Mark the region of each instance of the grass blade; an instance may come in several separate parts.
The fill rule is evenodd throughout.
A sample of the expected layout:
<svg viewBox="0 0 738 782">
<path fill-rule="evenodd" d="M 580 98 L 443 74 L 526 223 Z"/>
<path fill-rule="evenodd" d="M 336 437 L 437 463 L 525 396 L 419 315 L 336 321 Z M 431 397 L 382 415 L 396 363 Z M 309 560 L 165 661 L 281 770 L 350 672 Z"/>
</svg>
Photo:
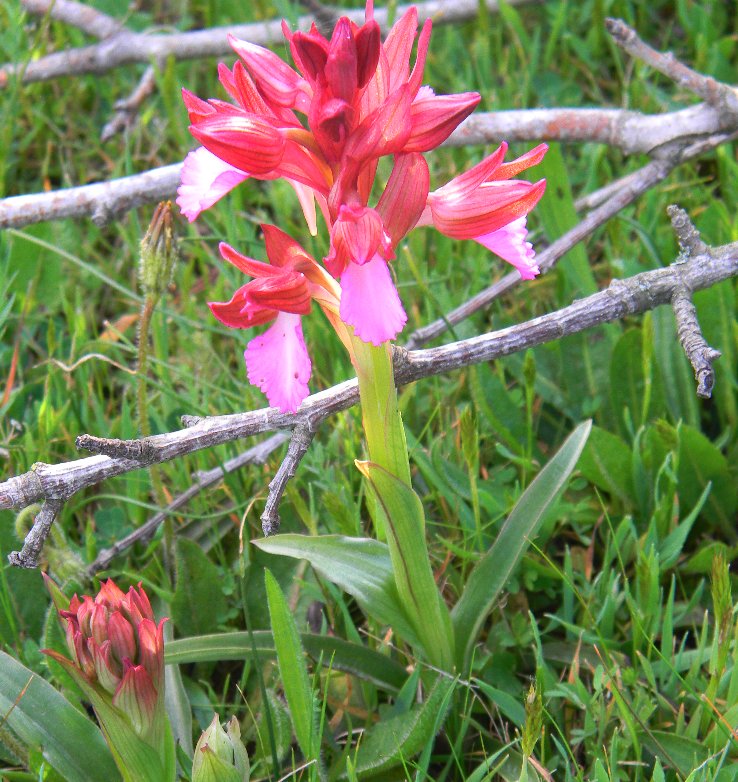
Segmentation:
<svg viewBox="0 0 738 782">
<path fill-rule="evenodd" d="M 316 712 L 314 695 L 310 684 L 302 646 L 292 613 L 282 591 L 274 577 L 269 570 L 265 570 L 265 585 L 274 641 L 282 684 L 289 708 L 296 737 L 303 753 L 308 760 L 317 759 L 319 745 L 315 718 Z"/>
<path fill-rule="evenodd" d="M 406 669 L 398 662 L 368 647 L 332 636 L 302 633 L 300 637 L 304 648 L 313 660 L 333 669 L 354 675 L 385 690 L 396 691 L 401 688 L 407 677 Z M 248 632 L 235 632 L 191 637 L 168 642 L 165 647 L 165 660 L 168 665 L 198 662 L 215 662 L 244 659 L 255 649 L 257 654 L 272 657 L 276 654 L 272 633 L 268 631 L 253 631 L 254 648 Z"/>
</svg>

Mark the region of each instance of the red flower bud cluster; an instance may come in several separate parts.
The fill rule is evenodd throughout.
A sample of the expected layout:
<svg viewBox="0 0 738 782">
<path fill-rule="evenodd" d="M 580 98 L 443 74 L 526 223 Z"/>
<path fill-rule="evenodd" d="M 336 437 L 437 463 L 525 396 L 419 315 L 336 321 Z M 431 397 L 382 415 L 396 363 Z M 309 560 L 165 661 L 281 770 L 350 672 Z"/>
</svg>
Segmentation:
<svg viewBox="0 0 738 782">
<path fill-rule="evenodd" d="M 60 610 L 60 615 L 66 622 L 66 640 L 73 662 L 92 684 L 98 684 L 112 696 L 112 703 L 130 716 L 138 733 L 144 731 L 154 718 L 160 696 L 163 692 L 164 658 L 163 620 L 156 624 L 149 600 L 141 585 L 137 588 L 131 587 L 126 595 L 110 578 L 94 598 L 86 595 L 80 600 L 75 593 L 67 610 Z"/>
</svg>

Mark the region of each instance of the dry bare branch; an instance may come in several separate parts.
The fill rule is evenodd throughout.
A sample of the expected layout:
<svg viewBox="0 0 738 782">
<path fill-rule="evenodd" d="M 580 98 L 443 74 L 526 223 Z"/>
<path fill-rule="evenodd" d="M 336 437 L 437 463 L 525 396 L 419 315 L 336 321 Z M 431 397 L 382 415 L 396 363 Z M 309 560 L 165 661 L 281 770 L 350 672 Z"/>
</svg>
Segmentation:
<svg viewBox="0 0 738 782">
<path fill-rule="evenodd" d="M 101 141 L 107 141 L 127 127 L 131 125 L 143 102 L 155 89 L 155 70 L 153 66 L 149 66 L 144 72 L 136 87 L 128 97 L 115 103 L 114 107 L 115 113 L 101 131 Z"/>
<path fill-rule="evenodd" d="M 0 88 L 6 85 L 12 77 L 17 76 L 25 83 L 44 81 L 64 76 L 106 73 L 119 66 L 135 63 L 148 63 L 172 57 L 178 60 L 186 60 L 222 56 L 231 51 L 227 38 L 228 33 L 256 44 L 264 46 L 283 42 L 281 20 L 210 28 L 205 30 L 164 34 L 137 33 L 124 29 L 94 45 L 53 53 L 24 64 L 6 64 L 0 68 Z M 429 0 L 416 4 L 420 21 L 430 18 L 437 24 L 451 23 L 473 18 L 479 11 L 478 0 Z M 335 13 L 361 23 L 364 19 L 364 9 L 335 9 Z M 381 28 L 387 30 L 388 8 L 375 8 L 374 15 Z M 315 17 L 306 15 L 297 20 L 299 29 L 308 30 Z M 488 10 L 493 13 L 499 10 L 498 0 L 485 0 Z M 537 0 L 507 0 L 511 5 L 523 5 Z M 395 10 L 398 17 L 411 6 L 399 4 Z M 48 7 L 49 2 L 37 4 Z"/>
<path fill-rule="evenodd" d="M 9 554 L 8 560 L 11 565 L 27 569 L 32 569 L 37 567 L 44 543 L 49 534 L 52 525 L 63 506 L 63 501 L 54 499 L 46 499 L 35 519 L 32 527 L 25 539 L 21 552 L 14 551 Z"/>
<path fill-rule="evenodd" d="M 445 145 L 454 146 L 491 143 L 497 141 L 531 141 L 536 140 L 568 142 L 592 142 L 617 147 L 627 154 L 644 153 L 650 154 L 659 148 L 677 141 L 714 134 L 725 129 L 725 124 L 716 110 L 707 104 L 698 104 L 678 111 L 648 115 L 634 111 L 610 108 L 549 108 L 503 111 L 473 114 L 463 122 Z M 738 128 L 738 121 L 733 120 L 732 129 Z"/>
<path fill-rule="evenodd" d="M 274 477 L 269 485 L 269 492 L 264 510 L 261 516 L 262 527 L 265 537 L 276 533 L 280 525 L 279 506 L 288 482 L 293 477 L 300 462 L 307 452 L 316 432 L 314 420 L 309 428 L 306 424 L 297 425 L 293 430 L 287 453 Z"/>
<path fill-rule="evenodd" d="M 48 14 L 51 18 L 77 28 L 96 38 L 105 39 L 120 32 L 122 27 L 120 21 L 91 7 L 72 0 L 21 0 L 21 5 L 29 12 L 38 15 L 44 15 Z"/>
<path fill-rule="evenodd" d="M 738 93 L 736 89 L 695 71 L 680 61 L 670 52 L 663 53 L 654 49 L 640 39 L 636 32 L 620 19 L 608 18 L 606 22 L 607 30 L 619 46 L 631 56 L 654 68 L 680 86 L 696 95 L 719 111 L 725 123 L 734 123 L 738 113 Z"/>
<path fill-rule="evenodd" d="M 713 362 L 721 356 L 720 352 L 710 347 L 704 337 L 697 316 L 696 309 L 692 301 L 692 290 L 685 284 L 675 290 L 671 302 L 677 327 L 677 334 L 683 349 L 692 366 L 697 384 L 697 395 L 702 398 L 710 398 L 714 382 Z M 705 252 L 709 249 L 702 240 L 699 233 L 684 210 L 672 204 L 667 210 L 685 259 Z"/>
<path fill-rule="evenodd" d="M 671 302 L 676 291 L 686 288 L 691 291 L 701 290 L 738 274 L 738 242 L 697 253 L 668 267 L 641 273 L 624 281 L 614 280 L 606 289 L 559 310 L 511 327 L 435 348 L 412 351 L 396 350 L 396 378 L 399 385 L 514 353 L 632 315 L 639 314 Z M 147 463 L 164 462 L 198 450 L 264 432 L 305 426 L 311 431 L 322 419 L 358 403 L 358 390 L 355 378 L 308 397 L 295 414 L 282 413 L 274 408 L 201 419 L 188 428 L 146 438 L 144 446 L 135 446 L 127 452 L 147 453 L 147 462 L 98 456 L 55 465 L 38 463 L 28 472 L 0 483 L 0 508 L 21 508 L 41 500 L 63 501 L 82 489 L 111 477 L 139 469 Z"/>
<path fill-rule="evenodd" d="M 156 168 L 146 172 L 118 179 L 50 192 L 16 196 L 0 200 L 0 229 L 22 227 L 33 223 L 70 218 L 91 217 L 96 224 L 103 225 L 132 209 L 171 198 L 177 190 L 182 163 L 172 165 Z"/>
</svg>

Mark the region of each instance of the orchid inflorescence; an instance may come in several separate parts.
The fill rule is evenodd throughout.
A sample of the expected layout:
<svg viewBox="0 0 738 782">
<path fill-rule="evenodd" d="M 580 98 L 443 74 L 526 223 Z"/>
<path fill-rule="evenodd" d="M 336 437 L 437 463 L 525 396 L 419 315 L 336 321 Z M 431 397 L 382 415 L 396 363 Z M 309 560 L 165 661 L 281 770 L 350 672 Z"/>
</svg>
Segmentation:
<svg viewBox="0 0 738 782">
<path fill-rule="evenodd" d="M 150 730 L 156 714 L 158 702 L 163 696 L 164 660 L 163 619 L 157 624 L 146 593 L 140 585 L 138 589 L 131 587 L 126 594 L 109 578 L 94 597 L 84 595 L 81 601 L 75 593 L 68 608 L 59 610 L 59 615 L 64 620 L 67 645 L 74 667 L 84 675 L 89 682 L 99 687 L 111 696 L 111 703 L 131 717 L 137 733 L 143 736 Z M 61 664 L 68 665 L 68 661 L 56 652 L 48 651 Z"/>
<path fill-rule="evenodd" d="M 95 596 L 84 595 L 80 600 L 76 594 L 69 601 L 50 577 L 45 576 L 45 581 L 63 625 L 70 659 L 53 649 L 42 650 L 61 665 L 75 682 L 93 708 L 124 782 L 166 782 L 175 778 L 175 747 L 164 704 L 164 619 L 156 622 L 149 599 L 141 584 L 124 592 L 109 578 Z"/>
<path fill-rule="evenodd" d="M 397 337 L 407 319 L 388 266 L 403 238 L 416 226 L 433 226 L 448 237 L 475 240 L 516 267 L 523 279 L 531 279 L 539 272 L 526 231 L 526 215 L 544 194 L 545 179 L 534 184 L 511 178 L 542 160 L 547 148 L 542 144 L 512 162 L 504 163 L 506 144 L 465 173 L 430 192 L 430 174 L 423 153 L 439 146 L 481 101 L 475 92 L 439 96 L 422 83 L 432 24 L 427 19 L 419 33 L 415 63 L 409 66 L 418 26 L 418 11 L 411 7 L 383 40 L 369 0 L 363 26 L 341 17 L 328 41 L 313 25 L 309 32 L 291 32 L 284 21 L 283 27 L 297 71 L 268 49 L 231 37 L 229 42 L 239 58 L 232 70 L 220 63 L 219 80 L 235 103 L 214 99 L 205 101 L 183 90 L 192 135 L 203 145 L 185 158 L 177 203 L 191 221 L 245 179 L 286 179 L 295 190 L 311 233 L 317 235 L 317 208 L 327 224 L 331 245 L 321 264 L 276 226 L 263 225 L 269 264 L 246 257 L 222 242 L 220 255 L 253 279 L 237 290 L 229 302 L 209 304 L 216 318 L 230 327 L 247 328 L 275 321 L 267 331 L 250 342 L 244 354 L 250 381 L 266 393 L 270 403 L 285 411 L 295 411 L 308 392 L 311 365 L 302 334 L 301 319 L 317 301 L 347 346 L 352 333 L 364 342 L 379 345 Z M 379 158 L 393 155 L 392 170 L 379 198 L 372 198 Z"/>
</svg>

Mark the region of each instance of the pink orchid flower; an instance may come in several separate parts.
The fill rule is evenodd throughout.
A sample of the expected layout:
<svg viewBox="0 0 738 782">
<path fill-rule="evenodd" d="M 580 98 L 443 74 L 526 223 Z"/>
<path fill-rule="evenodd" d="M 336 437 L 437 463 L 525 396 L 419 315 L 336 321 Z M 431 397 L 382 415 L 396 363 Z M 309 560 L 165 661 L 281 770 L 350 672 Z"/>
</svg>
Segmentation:
<svg viewBox="0 0 738 782">
<path fill-rule="evenodd" d="M 274 321 L 266 332 L 250 341 L 244 354 L 249 381 L 265 392 L 270 403 L 285 411 L 294 412 L 307 394 L 312 367 L 303 336 L 301 316 L 310 313 L 312 300 L 317 300 L 325 309 L 337 311 L 340 292 L 335 282 L 298 243 L 275 226 L 263 225 L 267 253 L 270 263 L 264 263 L 244 256 L 225 243 L 219 244 L 222 257 L 253 279 L 238 289 L 228 303 L 210 302 L 209 307 L 216 318 L 229 327 L 246 328 Z"/>
<path fill-rule="evenodd" d="M 526 240 L 527 233 L 525 217 L 541 198 L 545 190 L 545 179 L 534 184 L 509 178 L 541 161 L 547 150 L 547 145 L 542 144 L 508 164 L 502 163 L 508 146 L 503 142 L 497 150 L 474 167 L 428 195 L 426 208 L 417 225 L 433 225 L 442 233 L 453 238 L 475 240 L 517 268 L 522 279 L 533 279 L 539 272 L 531 245 Z"/>
<path fill-rule="evenodd" d="M 410 8 L 382 41 L 369 0 L 363 26 L 341 17 L 328 40 L 313 25 L 309 32 L 292 32 L 283 24 L 296 70 L 267 49 L 230 37 L 230 43 L 239 58 L 232 69 L 219 65 L 220 82 L 234 102 L 201 99 L 183 90 L 193 136 L 204 145 L 186 157 L 177 203 L 191 221 L 246 178 L 269 179 L 284 178 L 294 187 L 312 235 L 317 233 L 316 204 L 327 223 L 331 246 L 323 262 L 330 275 L 340 280 L 340 289 L 299 245 L 271 226 L 266 230 L 268 265 L 249 259 L 222 245 L 222 256 L 255 279 L 238 290 L 230 302 L 210 304 L 214 315 L 229 326 L 245 328 L 275 320 L 267 333 L 251 341 L 245 355 L 249 379 L 267 393 L 270 402 L 285 410 L 294 410 L 307 393 L 310 366 L 299 319 L 310 310 L 310 300 L 323 295 L 321 306 L 339 332 L 349 325 L 360 340 L 377 345 L 396 338 L 407 319 L 389 268 L 399 242 L 417 225 L 432 225 L 448 236 L 476 240 L 517 268 L 525 279 L 538 273 L 531 245 L 526 240 L 525 216 L 544 193 L 545 181 L 534 184 L 510 178 L 541 160 L 546 148 L 542 145 L 510 164 L 503 164 L 506 144 L 475 167 L 432 193 L 424 153 L 440 145 L 480 102 L 477 92 L 438 96 L 422 82 L 431 31 L 430 19 L 420 29 L 414 64 L 411 56 L 418 30 L 418 10 Z M 379 159 L 389 154 L 395 159 L 388 181 L 376 204 L 369 204 Z M 279 254 L 289 244 L 291 254 L 286 261 Z M 280 363 L 269 356 L 282 355 Z"/>
</svg>

